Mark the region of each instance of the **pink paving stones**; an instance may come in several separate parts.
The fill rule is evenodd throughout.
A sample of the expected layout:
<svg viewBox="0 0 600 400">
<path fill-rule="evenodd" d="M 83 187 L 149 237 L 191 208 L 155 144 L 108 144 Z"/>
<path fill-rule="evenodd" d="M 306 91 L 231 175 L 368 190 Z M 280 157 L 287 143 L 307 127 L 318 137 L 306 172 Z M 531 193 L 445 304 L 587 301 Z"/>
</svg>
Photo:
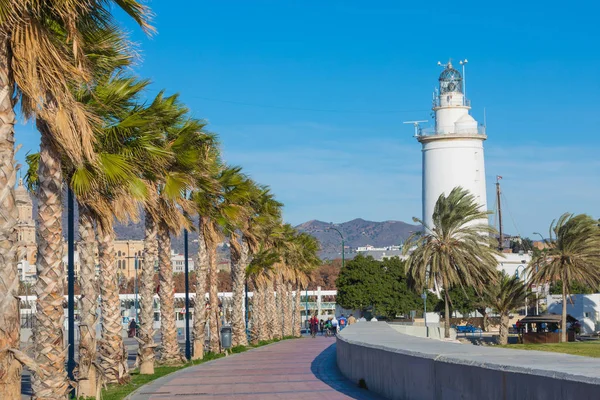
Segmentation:
<svg viewBox="0 0 600 400">
<path fill-rule="evenodd" d="M 284 341 L 182 370 L 144 386 L 131 396 L 130 400 L 201 399 L 271 400 L 269 399 L 302 400 L 317 399 L 322 400 L 355 399 L 374 400 L 382 398 L 361 388 L 345 379 L 338 370 L 335 359 L 335 341 L 329 338 L 318 337 Z"/>
</svg>

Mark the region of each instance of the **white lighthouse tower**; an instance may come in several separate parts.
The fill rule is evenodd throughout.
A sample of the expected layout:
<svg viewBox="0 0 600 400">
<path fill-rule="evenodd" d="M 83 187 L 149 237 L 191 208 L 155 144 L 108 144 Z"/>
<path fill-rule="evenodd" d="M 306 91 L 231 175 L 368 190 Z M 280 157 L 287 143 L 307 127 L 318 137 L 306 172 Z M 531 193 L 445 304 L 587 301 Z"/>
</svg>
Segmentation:
<svg viewBox="0 0 600 400">
<path fill-rule="evenodd" d="M 435 128 L 418 130 L 417 139 L 422 145 L 422 153 L 423 171 L 422 180 L 423 221 L 428 227 L 432 227 L 432 216 L 435 204 L 439 196 L 443 193 L 447 195 L 454 188 L 458 186 L 468 190 L 474 195 L 482 210 L 487 210 L 483 141 L 487 138 L 484 126 L 480 126 L 477 122 L 469 113 L 471 103 L 465 98 L 463 77 L 459 71 L 455 69 L 450 61 L 447 65 L 442 65 L 444 69 L 439 78 L 439 90 L 434 91 L 433 108 L 435 115 Z"/>
</svg>

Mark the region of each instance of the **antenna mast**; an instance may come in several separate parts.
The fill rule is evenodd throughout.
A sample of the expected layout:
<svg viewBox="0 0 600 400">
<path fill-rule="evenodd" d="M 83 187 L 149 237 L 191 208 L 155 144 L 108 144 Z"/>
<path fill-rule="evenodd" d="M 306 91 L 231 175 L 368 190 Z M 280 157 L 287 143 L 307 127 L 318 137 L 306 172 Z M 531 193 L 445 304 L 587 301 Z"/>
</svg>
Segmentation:
<svg viewBox="0 0 600 400">
<path fill-rule="evenodd" d="M 498 209 L 499 231 L 499 250 L 502 251 L 504 247 L 503 244 L 504 244 L 503 229 L 502 219 L 501 198 L 501 192 L 500 185 L 499 181 L 503 178 L 500 175 L 496 176 L 497 181 L 496 182 L 496 192 Z"/>
</svg>

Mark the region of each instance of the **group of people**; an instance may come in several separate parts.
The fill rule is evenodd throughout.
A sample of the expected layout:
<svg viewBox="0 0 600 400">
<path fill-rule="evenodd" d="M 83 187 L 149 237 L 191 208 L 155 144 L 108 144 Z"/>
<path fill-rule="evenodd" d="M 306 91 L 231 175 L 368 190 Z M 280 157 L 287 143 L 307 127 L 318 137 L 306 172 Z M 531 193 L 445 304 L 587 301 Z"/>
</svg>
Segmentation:
<svg viewBox="0 0 600 400">
<path fill-rule="evenodd" d="M 347 326 L 357 322 L 357 319 L 351 314 L 347 319 L 342 313 L 339 319 L 334 315 L 329 316 L 327 320 L 319 319 L 316 314 L 311 317 L 309 321 L 310 331 L 311 335 L 314 337 L 320 332 L 322 336 L 328 333 L 334 335 L 345 328 Z"/>
</svg>

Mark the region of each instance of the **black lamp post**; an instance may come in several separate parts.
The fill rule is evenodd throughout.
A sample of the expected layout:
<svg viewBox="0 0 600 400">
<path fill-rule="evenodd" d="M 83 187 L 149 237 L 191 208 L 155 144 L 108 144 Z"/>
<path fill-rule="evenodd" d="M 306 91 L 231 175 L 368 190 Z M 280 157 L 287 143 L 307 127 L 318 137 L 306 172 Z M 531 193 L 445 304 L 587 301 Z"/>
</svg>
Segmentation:
<svg viewBox="0 0 600 400">
<path fill-rule="evenodd" d="M 68 357 L 67 368 L 68 376 L 71 382 L 75 381 L 74 377 L 75 359 L 75 337 L 74 332 L 75 328 L 74 319 L 74 285 L 75 279 L 74 256 L 74 197 L 71 188 L 68 188 L 67 199 L 67 208 L 68 218 L 67 222 L 68 240 L 68 264 L 67 268 L 68 302 Z M 74 396 L 74 391 L 72 391 L 70 395 Z"/>
</svg>

